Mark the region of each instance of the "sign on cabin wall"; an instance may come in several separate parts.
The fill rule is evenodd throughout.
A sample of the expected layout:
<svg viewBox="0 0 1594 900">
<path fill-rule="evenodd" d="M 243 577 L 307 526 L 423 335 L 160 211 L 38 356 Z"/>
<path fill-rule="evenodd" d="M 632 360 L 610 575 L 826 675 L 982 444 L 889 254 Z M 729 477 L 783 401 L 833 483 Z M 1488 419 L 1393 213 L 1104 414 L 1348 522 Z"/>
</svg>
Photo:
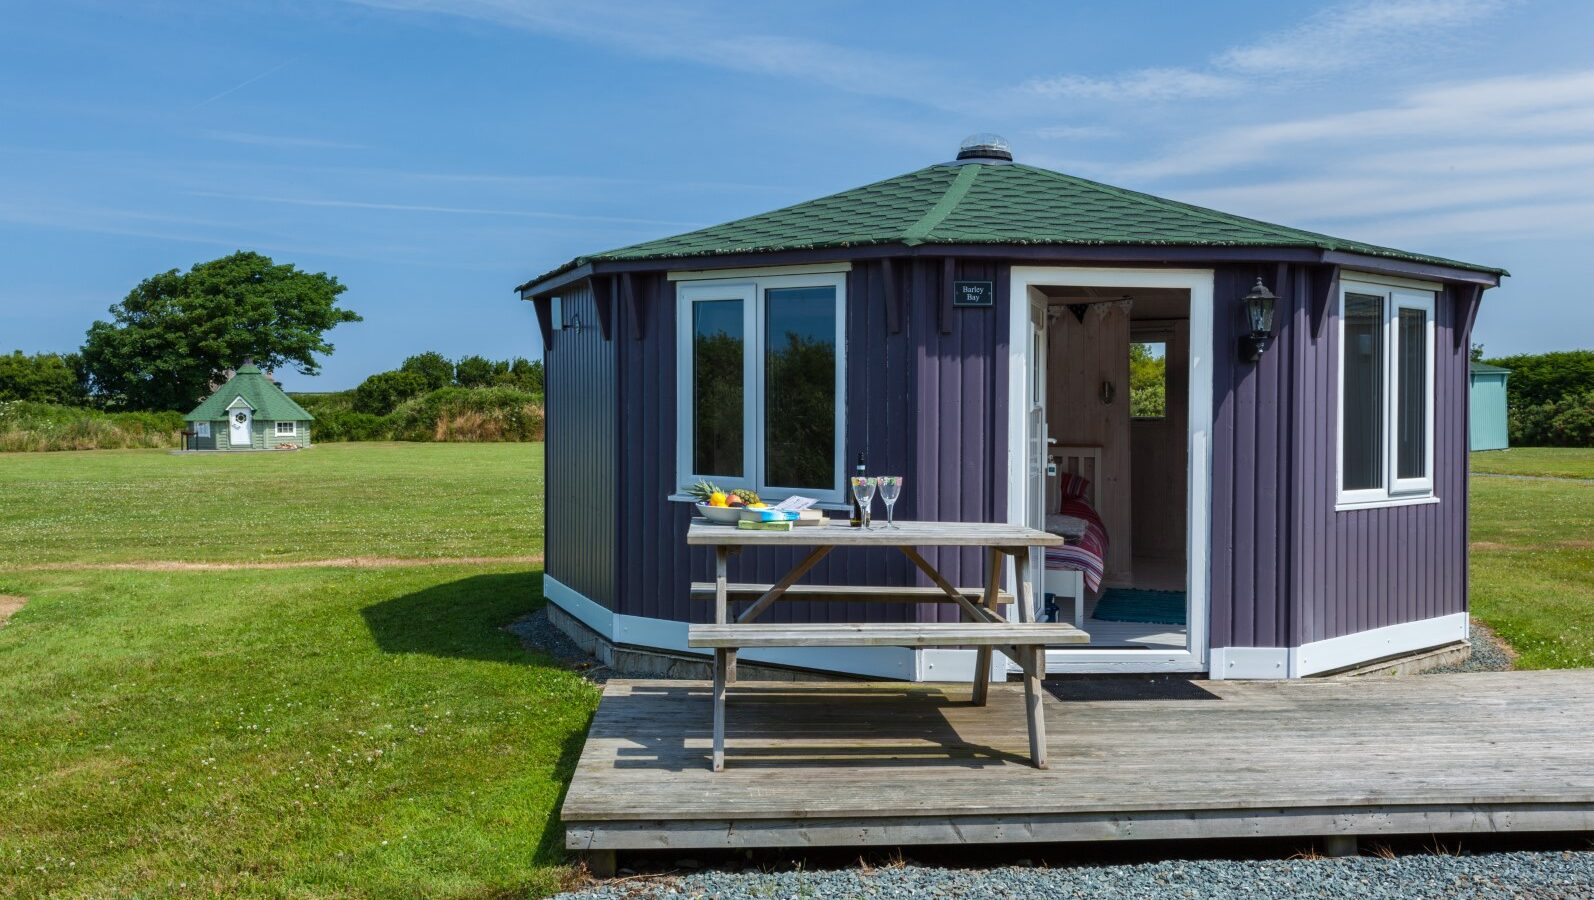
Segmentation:
<svg viewBox="0 0 1594 900">
<path fill-rule="evenodd" d="M 994 283 L 990 281 L 953 281 L 953 306 L 960 307 L 989 308 L 994 306 Z"/>
</svg>

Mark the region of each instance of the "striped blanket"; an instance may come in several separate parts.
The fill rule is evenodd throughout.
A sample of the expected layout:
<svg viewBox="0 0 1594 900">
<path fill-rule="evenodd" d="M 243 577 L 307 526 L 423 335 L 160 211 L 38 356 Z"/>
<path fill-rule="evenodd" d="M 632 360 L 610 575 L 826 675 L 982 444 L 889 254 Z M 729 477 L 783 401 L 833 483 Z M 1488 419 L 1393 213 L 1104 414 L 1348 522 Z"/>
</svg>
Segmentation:
<svg viewBox="0 0 1594 900">
<path fill-rule="evenodd" d="M 1048 569 L 1080 570 L 1090 591 L 1099 591 L 1104 572 L 1104 560 L 1108 545 L 1107 532 L 1098 514 L 1082 496 L 1064 496 L 1059 513 L 1085 521 L 1083 533 L 1077 536 L 1067 535 L 1067 542 L 1061 546 L 1045 548 L 1045 564 Z"/>
</svg>

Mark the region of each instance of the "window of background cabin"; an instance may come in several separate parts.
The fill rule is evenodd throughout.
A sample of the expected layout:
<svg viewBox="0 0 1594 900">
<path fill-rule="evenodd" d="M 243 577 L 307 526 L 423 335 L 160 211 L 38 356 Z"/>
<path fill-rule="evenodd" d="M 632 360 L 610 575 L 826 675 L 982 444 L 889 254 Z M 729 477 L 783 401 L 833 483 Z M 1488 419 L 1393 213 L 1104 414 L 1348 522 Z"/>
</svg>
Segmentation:
<svg viewBox="0 0 1594 900">
<path fill-rule="evenodd" d="M 1167 397 L 1166 393 L 1167 375 L 1167 343 L 1161 340 L 1139 340 L 1130 342 L 1130 408 L 1132 418 L 1161 419 L 1167 416 Z"/>
<path fill-rule="evenodd" d="M 296 423 L 291 421 L 277 421 L 275 424 L 275 433 L 279 436 L 292 436 L 296 434 Z"/>
<path fill-rule="evenodd" d="M 774 499 L 794 493 L 835 501 L 842 500 L 844 275 L 763 276 L 744 281 L 687 281 L 678 283 L 678 301 L 682 324 L 678 362 L 685 377 L 679 379 L 678 474 L 681 487 L 706 479 L 726 488 L 750 487 Z"/>
<path fill-rule="evenodd" d="M 199 438 L 207 438 L 211 437 L 209 421 L 195 422 L 195 436 Z"/>
<path fill-rule="evenodd" d="M 1343 506 L 1370 505 L 1432 496 L 1432 470 L 1434 330 L 1434 292 L 1347 282 L 1342 289 L 1339 364 L 1339 504 Z"/>
</svg>

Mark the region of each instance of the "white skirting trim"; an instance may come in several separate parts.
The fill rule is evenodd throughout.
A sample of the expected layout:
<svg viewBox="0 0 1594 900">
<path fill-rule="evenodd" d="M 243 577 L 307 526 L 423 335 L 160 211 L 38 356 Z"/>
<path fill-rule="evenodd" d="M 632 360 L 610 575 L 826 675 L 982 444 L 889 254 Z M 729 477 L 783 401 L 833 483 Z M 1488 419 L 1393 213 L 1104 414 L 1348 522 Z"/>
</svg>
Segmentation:
<svg viewBox="0 0 1594 900">
<path fill-rule="evenodd" d="M 545 573 L 543 588 L 544 597 L 612 643 L 708 657 L 708 651 L 687 646 L 688 626 L 686 622 L 616 614 Z M 762 648 L 738 653 L 741 660 L 899 680 L 921 680 L 918 657 L 912 649 L 888 647 L 857 647 L 853 648 Z M 961 678 L 951 675 L 951 669 L 939 670 L 932 675 L 933 680 L 972 680 L 973 651 L 965 651 L 969 656 Z"/>
<path fill-rule="evenodd" d="M 1449 615 L 1379 628 L 1306 644 L 1296 648 L 1274 648 L 1242 647 L 1214 648 L 1211 652 L 1211 677 L 1215 679 L 1258 679 L 1302 677 L 1343 668 L 1392 656 L 1424 650 L 1468 639 L 1469 621 L 1466 612 Z"/>
</svg>

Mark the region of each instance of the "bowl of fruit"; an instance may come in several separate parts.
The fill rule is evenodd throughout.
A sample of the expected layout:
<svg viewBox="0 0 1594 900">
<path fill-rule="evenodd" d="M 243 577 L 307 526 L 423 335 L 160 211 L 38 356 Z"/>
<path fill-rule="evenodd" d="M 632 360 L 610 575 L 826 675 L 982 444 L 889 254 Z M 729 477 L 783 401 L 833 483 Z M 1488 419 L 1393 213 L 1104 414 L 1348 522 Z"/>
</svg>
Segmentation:
<svg viewBox="0 0 1594 900">
<path fill-rule="evenodd" d="M 714 523 L 733 525 L 739 522 L 743 508 L 761 509 L 767 507 L 755 492 L 747 489 L 723 490 L 711 483 L 704 481 L 691 486 L 684 492 L 694 499 L 698 514 Z"/>
</svg>

